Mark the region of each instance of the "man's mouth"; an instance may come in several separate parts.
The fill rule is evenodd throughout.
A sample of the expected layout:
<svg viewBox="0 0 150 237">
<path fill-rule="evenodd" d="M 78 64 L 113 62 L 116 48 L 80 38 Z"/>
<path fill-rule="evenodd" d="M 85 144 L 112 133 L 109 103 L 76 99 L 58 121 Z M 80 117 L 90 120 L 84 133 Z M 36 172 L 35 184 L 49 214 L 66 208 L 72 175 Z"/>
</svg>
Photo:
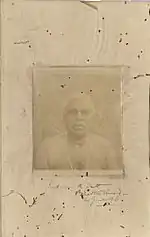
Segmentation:
<svg viewBox="0 0 150 237">
<path fill-rule="evenodd" d="M 86 127 L 82 124 L 76 124 L 72 127 L 76 130 L 82 130 Z"/>
</svg>

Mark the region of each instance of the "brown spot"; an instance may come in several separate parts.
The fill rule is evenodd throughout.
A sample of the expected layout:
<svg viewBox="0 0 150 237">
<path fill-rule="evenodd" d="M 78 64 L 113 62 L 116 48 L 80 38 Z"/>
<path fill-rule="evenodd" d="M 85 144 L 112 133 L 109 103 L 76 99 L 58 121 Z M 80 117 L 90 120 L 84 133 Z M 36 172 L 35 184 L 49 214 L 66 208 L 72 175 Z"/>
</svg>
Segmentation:
<svg viewBox="0 0 150 237">
<path fill-rule="evenodd" d="M 29 48 L 32 48 L 31 44 L 30 46 L 29 44 Z"/>
<path fill-rule="evenodd" d="M 120 44 L 122 42 L 122 38 L 120 38 L 119 41 Z"/>
<path fill-rule="evenodd" d="M 138 59 L 140 59 L 140 55 L 138 55 Z"/>
<path fill-rule="evenodd" d="M 125 34 L 126 35 L 128 35 L 127 31 Z"/>
<path fill-rule="evenodd" d="M 68 78 L 71 79 L 70 75 Z"/>
<path fill-rule="evenodd" d="M 49 34 L 50 35 L 52 35 L 51 31 Z"/>
<path fill-rule="evenodd" d="M 40 179 L 43 180 L 43 178 Z"/>
<path fill-rule="evenodd" d="M 86 172 L 86 177 L 88 177 L 88 172 Z"/>
<path fill-rule="evenodd" d="M 103 205 L 103 207 L 107 205 L 106 201 Z"/>
<path fill-rule="evenodd" d="M 148 19 L 146 18 L 144 19 L 145 23 Z"/>
<path fill-rule="evenodd" d="M 121 228 L 126 228 L 122 225 L 120 225 Z"/>
<path fill-rule="evenodd" d="M 62 83 L 61 88 L 63 88 L 67 85 L 63 84 Z"/>
<path fill-rule="evenodd" d="M 39 230 L 40 229 L 40 225 L 36 225 L 36 228 Z"/>
<path fill-rule="evenodd" d="M 127 4 L 127 1 L 126 1 L 123 3 Z"/>
<path fill-rule="evenodd" d="M 80 195 L 83 200 L 84 198 L 83 194 L 82 193 L 81 195 Z"/>
<path fill-rule="evenodd" d="M 112 93 L 113 92 L 116 90 L 112 89 Z"/>
<path fill-rule="evenodd" d="M 87 62 L 90 62 L 90 59 L 87 59 Z"/>
<path fill-rule="evenodd" d="M 98 32 L 99 33 L 102 31 L 99 29 Z"/>
<path fill-rule="evenodd" d="M 83 91 L 80 93 L 83 94 Z"/>
<path fill-rule="evenodd" d="M 57 220 L 61 220 L 59 219 L 64 215 L 62 214 L 61 213 Z"/>
<path fill-rule="evenodd" d="M 128 45 L 128 42 L 125 44 Z"/>
<path fill-rule="evenodd" d="M 102 17 L 102 21 L 103 20 L 106 18 Z"/>
<path fill-rule="evenodd" d="M 90 89 L 90 92 L 92 92 L 92 89 Z"/>
</svg>

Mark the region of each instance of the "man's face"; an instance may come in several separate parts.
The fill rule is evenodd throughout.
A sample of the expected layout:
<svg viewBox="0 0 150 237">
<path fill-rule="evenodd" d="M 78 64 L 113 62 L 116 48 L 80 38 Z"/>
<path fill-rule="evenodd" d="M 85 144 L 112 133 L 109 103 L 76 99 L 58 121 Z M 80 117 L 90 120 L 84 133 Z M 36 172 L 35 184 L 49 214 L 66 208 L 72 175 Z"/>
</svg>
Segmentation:
<svg viewBox="0 0 150 237">
<path fill-rule="evenodd" d="M 93 112 L 93 107 L 92 102 L 85 98 L 74 98 L 76 99 L 72 99 L 67 106 L 66 111 L 64 117 L 65 122 L 67 130 L 72 134 L 78 137 L 82 137 L 86 135 L 88 129 L 89 119 L 90 119 Z"/>
</svg>

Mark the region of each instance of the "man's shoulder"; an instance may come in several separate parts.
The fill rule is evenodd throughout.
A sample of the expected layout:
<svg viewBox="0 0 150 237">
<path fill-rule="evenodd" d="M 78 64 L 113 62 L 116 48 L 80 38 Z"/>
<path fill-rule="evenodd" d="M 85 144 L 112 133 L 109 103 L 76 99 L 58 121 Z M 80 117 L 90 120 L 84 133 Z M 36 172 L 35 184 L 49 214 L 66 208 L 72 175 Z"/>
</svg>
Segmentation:
<svg viewBox="0 0 150 237">
<path fill-rule="evenodd" d="M 93 132 L 90 136 L 90 141 L 95 144 L 99 146 L 110 147 L 111 145 L 111 143 L 105 138 L 98 134 L 94 133 Z"/>
<path fill-rule="evenodd" d="M 56 145 L 60 145 L 60 144 L 64 145 L 66 142 L 66 134 L 65 133 L 63 134 L 59 134 L 52 137 L 48 137 L 43 140 L 41 144 L 41 146 L 48 147 L 46 146 L 51 147 L 49 146 L 54 147 Z"/>
</svg>

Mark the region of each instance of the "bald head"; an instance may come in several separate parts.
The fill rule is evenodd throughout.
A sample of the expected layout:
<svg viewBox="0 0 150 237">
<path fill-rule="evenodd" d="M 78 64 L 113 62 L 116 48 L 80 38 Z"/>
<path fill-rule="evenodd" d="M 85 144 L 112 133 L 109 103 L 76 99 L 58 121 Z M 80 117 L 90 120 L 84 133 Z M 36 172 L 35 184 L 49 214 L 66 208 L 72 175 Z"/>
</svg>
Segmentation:
<svg viewBox="0 0 150 237">
<path fill-rule="evenodd" d="M 64 119 L 67 130 L 69 132 L 77 136 L 85 136 L 87 132 L 88 128 L 88 122 L 95 110 L 92 102 L 90 96 L 84 94 L 80 94 L 80 95 L 73 96 L 66 105 L 64 111 Z"/>
<path fill-rule="evenodd" d="M 88 111 L 88 112 L 93 113 L 95 109 L 94 110 L 94 106 L 90 97 L 91 96 L 89 96 L 85 94 L 79 94 L 81 95 L 76 95 L 72 97 L 66 105 L 64 111 L 64 113 L 66 113 L 73 109 L 81 110 L 82 109 Z"/>
</svg>

